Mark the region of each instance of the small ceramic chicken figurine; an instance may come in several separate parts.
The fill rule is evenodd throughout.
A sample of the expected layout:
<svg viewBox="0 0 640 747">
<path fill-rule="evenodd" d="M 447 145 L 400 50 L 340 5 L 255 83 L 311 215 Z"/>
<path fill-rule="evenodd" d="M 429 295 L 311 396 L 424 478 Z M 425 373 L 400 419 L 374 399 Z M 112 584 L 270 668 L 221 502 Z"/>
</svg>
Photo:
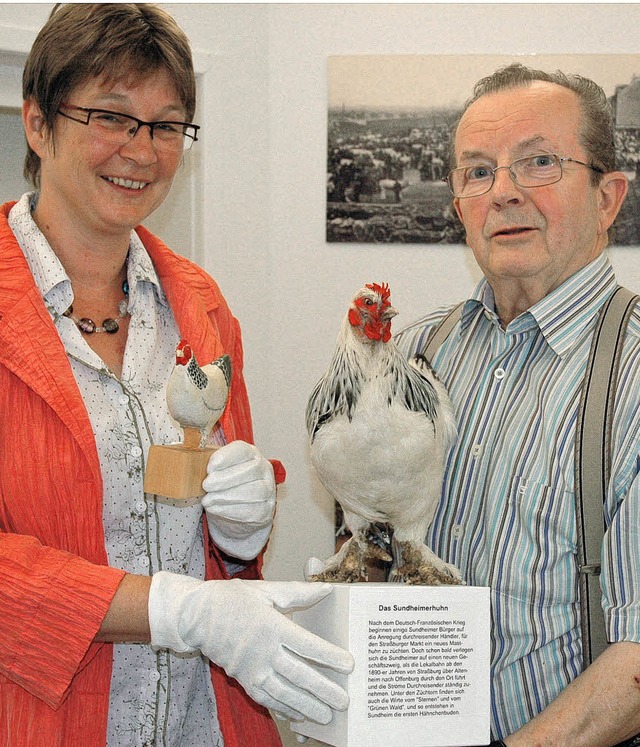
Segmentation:
<svg viewBox="0 0 640 747">
<path fill-rule="evenodd" d="M 191 447 L 195 445 L 204 446 L 207 436 L 222 414 L 226 405 L 231 378 L 231 361 L 229 356 L 225 354 L 207 365 L 200 367 L 187 340 L 182 340 L 176 350 L 176 365 L 170 377 L 167 387 L 167 403 L 170 414 L 183 428 L 185 435 L 185 445 Z"/>
<path fill-rule="evenodd" d="M 208 435 L 223 413 L 227 402 L 231 380 L 231 361 L 228 355 L 222 355 L 211 363 L 200 367 L 188 342 L 182 339 L 176 350 L 176 365 L 170 376 L 167 388 L 167 403 L 170 415 L 180 424 L 184 433 L 184 444 L 152 445 L 148 455 L 144 486 L 145 492 L 172 498 L 194 498 L 203 495 L 202 482 L 206 476 L 206 468 L 209 458 L 215 447 L 205 446 Z"/>
</svg>

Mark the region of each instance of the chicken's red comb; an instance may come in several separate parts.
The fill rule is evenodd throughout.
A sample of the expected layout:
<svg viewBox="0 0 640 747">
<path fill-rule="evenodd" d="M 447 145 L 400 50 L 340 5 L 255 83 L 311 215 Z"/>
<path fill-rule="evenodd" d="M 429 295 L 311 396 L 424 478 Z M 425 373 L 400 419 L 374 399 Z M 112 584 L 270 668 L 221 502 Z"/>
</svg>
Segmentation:
<svg viewBox="0 0 640 747">
<path fill-rule="evenodd" d="M 376 283 L 366 284 L 365 288 L 366 287 L 376 293 L 380 294 L 382 301 L 384 305 L 390 305 L 390 291 L 389 287 L 387 283 L 382 283 L 381 285 Z"/>
<path fill-rule="evenodd" d="M 176 358 L 177 362 L 181 362 L 185 365 L 188 363 L 192 353 L 191 347 L 188 341 L 183 338 L 179 343 L 176 348 Z"/>
</svg>

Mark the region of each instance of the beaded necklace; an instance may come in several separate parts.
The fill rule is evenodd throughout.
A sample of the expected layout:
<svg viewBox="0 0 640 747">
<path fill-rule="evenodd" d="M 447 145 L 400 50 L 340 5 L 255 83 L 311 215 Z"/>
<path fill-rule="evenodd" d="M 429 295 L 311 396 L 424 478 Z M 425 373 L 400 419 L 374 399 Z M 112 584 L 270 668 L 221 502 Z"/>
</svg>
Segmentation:
<svg viewBox="0 0 640 747">
<path fill-rule="evenodd" d="M 111 334 L 115 334 L 119 329 L 119 322 L 128 315 L 128 304 L 129 286 L 126 279 L 122 285 L 122 290 L 126 297 L 118 303 L 118 313 L 115 318 L 109 317 L 104 319 L 101 326 L 97 326 L 92 319 L 85 317 L 79 319 L 73 315 L 73 308 L 72 304 L 62 315 L 71 319 L 82 333 L 86 334 L 99 333 L 105 332 Z"/>
</svg>

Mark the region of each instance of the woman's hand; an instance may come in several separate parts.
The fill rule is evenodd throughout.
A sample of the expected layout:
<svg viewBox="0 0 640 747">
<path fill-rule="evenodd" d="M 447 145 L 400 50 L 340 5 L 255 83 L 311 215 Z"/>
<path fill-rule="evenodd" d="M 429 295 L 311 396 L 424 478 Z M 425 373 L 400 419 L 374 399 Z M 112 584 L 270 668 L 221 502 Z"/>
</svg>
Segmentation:
<svg viewBox="0 0 640 747">
<path fill-rule="evenodd" d="M 271 530 L 275 509 L 276 489 L 273 467 L 262 455 L 256 447 L 243 441 L 235 441 L 213 452 L 207 466 L 207 476 L 202 483 L 206 494 L 200 499 L 207 515 L 210 536 L 217 546 L 230 556 L 244 560 L 250 560 L 256 557 L 265 545 Z"/>
</svg>

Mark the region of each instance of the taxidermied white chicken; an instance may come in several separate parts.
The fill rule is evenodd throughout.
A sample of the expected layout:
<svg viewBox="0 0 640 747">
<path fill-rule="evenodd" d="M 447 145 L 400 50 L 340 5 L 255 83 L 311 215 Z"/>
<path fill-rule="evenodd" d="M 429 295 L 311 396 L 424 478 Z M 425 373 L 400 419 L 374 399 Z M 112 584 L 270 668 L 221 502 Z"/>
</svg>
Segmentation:
<svg viewBox="0 0 640 747">
<path fill-rule="evenodd" d="M 454 419 L 448 395 L 426 360 L 418 355 L 408 363 L 391 338 L 391 321 L 398 311 L 391 305 L 389 286 L 372 283 L 365 286 L 357 293 L 342 324 L 332 362 L 310 397 L 306 413 L 306 422 L 311 444 L 311 458 L 321 482 L 343 509 L 345 523 L 352 536 L 337 553 L 326 561 L 322 572 L 312 576 L 312 580 L 352 582 L 367 578 L 365 558 L 376 557 L 393 562 L 388 580 L 419 584 L 462 584 L 459 571 L 436 556 L 425 544 L 425 537 L 440 498 L 445 454 L 455 434 Z M 389 524 L 393 530 L 392 558 L 380 543 L 370 542 L 372 526 L 379 524 Z"/>
<path fill-rule="evenodd" d="M 176 364 L 168 381 L 166 398 L 170 415 L 182 426 L 185 432 L 185 445 L 198 445 L 188 442 L 187 436 L 190 430 L 197 429 L 199 436 L 199 444 L 203 446 L 209 433 L 222 414 L 226 405 L 231 379 L 231 361 L 228 355 L 222 355 L 211 363 L 200 367 L 187 340 L 181 340 L 176 350 Z"/>
</svg>

